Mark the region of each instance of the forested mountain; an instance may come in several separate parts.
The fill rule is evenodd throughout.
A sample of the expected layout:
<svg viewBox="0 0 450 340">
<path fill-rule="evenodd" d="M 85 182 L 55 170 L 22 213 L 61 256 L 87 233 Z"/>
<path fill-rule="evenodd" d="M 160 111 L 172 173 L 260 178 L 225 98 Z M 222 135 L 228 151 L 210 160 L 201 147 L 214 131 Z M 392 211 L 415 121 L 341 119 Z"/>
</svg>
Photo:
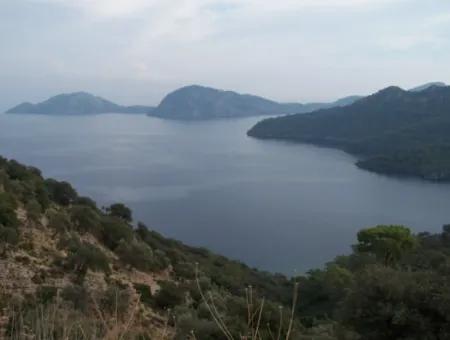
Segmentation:
<svg viewBox="0 0 450 340">
<path fill-rule="evenodd" d="M 314 103 L 309 103 L 303 104 L 303 105 L 300 111 L 295 113 L 307 113 L 319 110 L 324 109 L 335 107 L 342 107 L 347 106 L 352 104 L 363 97 L 364 96 L 348 96 L 329 103 L 320 103 L 322 102 Z"/>
<path fill-rule="evenodd" d="M 418 176 L 423 178 L 435 180 L 450 180 L 450 86 L 430 86 L 421 91 L 405 91 L 398 87 L 390 87 L 357 101 L 349 106 L 316 111 L 310 114 L 289 116 L 264 120 L 253 127 L 247 134 L 259 138 L 282 139 L 337 147 L 358 155 L 361 160 L 358 165 L 363 168 L 378 172 L 390 174 Z"/>
<path fill-rule="evenodd" d="M 261 272 L 201 248 L 194 248 L 164 237 L 141 223 L 134 225 L 132 211 L 120 202 L 101 209 L 89 198 L 80 196 L 69 183 L 43 178 L 39 170 L 0 157 L 0 339 L 183 339 L 222 340 L 241 339 L 243 335 L 250 340 L 279 338 L 290 340 L 373 340 L 386 339 L 437 340 L 450 338 L 450 226 L 445 226 L 441 234 L 414 234 L 404 226 L 381 226 L 360 230 L 351 255 L 338 257 L 324 267 L 290 279 L 278 274 Z"/>
<path fill-rule="evenodd" d="M 358 96 L 344 98 L 332 103 L 312 103 L 308 104 L 292 103 L 280 103 L 260 97 L 246 94 L 241 94 L 231 91 L 226 91 L 195 85 L 181 88 L 167 95 L 156 109 L 150 113 L 150 115 L 165 118 L 187 120 L 194 120 L 237 117 L 257 116 L 264 115 L 278 115 L 309 112 L 326 107 L 343 106 L 348 105 L 359 98 Z"/>
<path fill-rule="evenodd" d="M 447 86 L 445 83 L 441 82 L 430 82 L 413 88 L 411 89 L 408 90 L 414 92 L 419 92 L 427 89 L 434 86 L 443 87 Z"/>
<path fill-rule="evenodd" d="M 97 96 L 84 92 L 75 92 L 77 93 L 62 94 L 52 97 L 45 101 L 37 104 L 25 103 L 20 104 L 17 106 L 8 110 L 7 113 L 26 114 L 38 114 L 61 115 L 78 115 L 89 114 L 112 113 L 148 113 L 154 108 L 145 106 L 122 106 L 109 101 Z"/>
</svg>

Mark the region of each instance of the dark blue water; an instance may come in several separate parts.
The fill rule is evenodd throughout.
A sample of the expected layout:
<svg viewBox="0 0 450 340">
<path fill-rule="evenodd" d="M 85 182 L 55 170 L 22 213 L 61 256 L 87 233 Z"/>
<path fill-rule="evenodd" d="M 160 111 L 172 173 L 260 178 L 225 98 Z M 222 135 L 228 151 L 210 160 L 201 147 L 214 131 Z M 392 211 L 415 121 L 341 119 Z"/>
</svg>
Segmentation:
<svg viewBox="0 0 450 340">
<path fill-rule="evenodd" d="M 195 122 L 166 121 L 142 115 L 107 115 L 72 117 L 0 115 L 0 154 L 40 168 L 46 176 L 70 181 L 81 194 L 94 197 L 101 205 L 121 200 L 133 208 L 135 217 L 154 229 L 190 244 L 205 246 L 215 251 L 263 269 L 291 274 L 296 270 L 303 271 L 322 264 L 339 254 L 348 252 L 358 229 L 382 223 L 405 224 L 416 230 L 439 231 L 442 224 L 450 222 L 450 185 L 429 183 L 417 180 L 388 178 L 360 170 L 354 166 L 354 158 L 340 151 L 305 145 L 250 139 L 245 133 L 259 118 Z"/>
</svg>

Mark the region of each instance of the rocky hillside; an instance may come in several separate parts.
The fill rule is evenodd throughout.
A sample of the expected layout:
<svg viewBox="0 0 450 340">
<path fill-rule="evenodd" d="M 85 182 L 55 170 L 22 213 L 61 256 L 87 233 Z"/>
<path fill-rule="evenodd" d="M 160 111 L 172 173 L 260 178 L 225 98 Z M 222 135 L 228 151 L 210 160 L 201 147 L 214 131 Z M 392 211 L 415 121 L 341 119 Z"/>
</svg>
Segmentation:
<svg viewBox="0 0 450 340">
<path fill-rule="evenodd" d="M 440 234 L 421 233 L 416 235 L 404 226 L 379 226 L 359 231 L 352 254 L 338 257 L 323 267 L 291 279 L 280 275 L 261 272 L 203 249 L 191 247 L 164 237 L 140 223 L 134 225 L 132 213 L 125 205 L 118 203 L 101 209 L 90 199 L 79 195 L 69 183 L 43 178 L 39 170 L 0 157 L 0 339 L 72 340 L 117 339 L 236 340 L 240 339 L 331 340 L 373 340 L 386 339 L 437 340 L 450 338 L 450 226 L 445 226 Z"/>
<path fill-rule="evenodd" d="M 41 339 L 59 339 L 68 334 L 70 339 L 91 339 L 96 338 L 185 339 L 193 336 L 193 330 L 197 339 L 226 339 L 213 316 L 218 312 L 233 334 L 246 333 L 247 327 L 246 290 L 250 286 L 256 303 L 263 294 L 266 298 L 262 321 L 271 325 L 275 330 L 278 326 L 278 304 L 290 305 L 293 285 L 286 277 L 257 271 L 242 264 L 211 253 L 205 249 L 189 247 L 177 241 L 165 238 L 140 223 L 133 227 L 132 212 L 121 203 L 100 210 L 90 198 L 80 197 L 70 184 L 42 177 L 38 169 L 0 158 L 0 328 L 3 335 L 16 339 L 33 338 L 39 332 L 51 332 L 55 336 Z M 289 311 L 287 307 L 283 326 L 288 329 Z M 211 304 L 217 311 L 210 313 Z"/>
</svg>

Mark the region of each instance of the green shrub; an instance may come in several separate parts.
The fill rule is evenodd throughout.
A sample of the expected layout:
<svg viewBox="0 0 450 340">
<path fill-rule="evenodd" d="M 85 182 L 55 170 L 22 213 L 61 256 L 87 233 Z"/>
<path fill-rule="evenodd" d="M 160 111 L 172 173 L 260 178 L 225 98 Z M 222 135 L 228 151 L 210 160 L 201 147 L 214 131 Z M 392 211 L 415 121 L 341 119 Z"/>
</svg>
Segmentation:
<svg viewBox="0 0 450 340">
<path fill-rule="evenodd" d="M 210 320 L 205 319 L 201 319 L 196 316 L 194 312 L 190 313 L 185 313 L 177 317 L 177 326 L 175 340 L 181 340 L 191 338 L 191 332 L 193 331 L 197 339 L 208 340 L 223 340 L 228 339 L 224 335 L 220 330 L 215 322 Z"/>
<path fill-rule="evenodd" d="M 37 183 L 36 182 L 35 194 L 35 198 L 40 205 L 42 210 L 45 211 L 50 206 L 50 202 L 51 202 L 43 180 L 42 180 Z"/>
<path fill-rule="evenodd" d="M 0 244 L 5 243 L 13 245 L 17 244 L 19 241 L 19 232 L 16 228 L 6 227 L 0 225 Z"/>
<path fill-rule="evenodd" d="M 106 208 L 106 211 L 112 216 L 120 218 L 127 222 L 131 222 L 132 220 L 132 211 L 128 207 L 121 203 L 116 203 Z"/>
<path fill-rule="evenodd" d="M 371 265 L 357 275 L 356 280 L 343 304 L 340 313 L 341 319 L 362 335 L 364 339 L 370 340 L 387 339 L 450 339 L 450 325 L 448 316 L 450 312 L 450 295 L 448 285 L 449 279 L 448 272 L 439 273 L 428 271 L 402 271 L 379 265 Z"/>
<path fill-rule="evenodd" d="M 4 192 L 0 194 L 0 225 L 3 225 L 5 227 L 10 227 L 14 228 L 18 227 L 19 223 L 17 216 L 15 211 L 17 207 L 17 205 L 14 199 L 10 194 Z"/>
<path fill-rule="evenodd" d="M 152 270 L 154 268 L 153 257 L 153 252 L 149 246 L 142 242 L 135 241 L 127 242 L 122 240 L 118 246 L 115 251 L 123 262 L 132 266 L 139 270 L 148 271 Z"/>
<path fill-rule="evenodd" d="M 81 241 L 79 237 L 76 233 L 72 232 L 69 232 L 62 234 L 57 245 L 58 249 L 67 251 L 70 253 L 76 252 L 76 250 L 80 247 L 81 243 Z"/>
<path fill-rule="evenodd" d="M 93 245 L 86 242 L 81 242 L 78 246 L 76 245 L 72 246 L 71 252 L 68 257 L 66 262 L 68 267 L 73 270 L 82 275 L 86 273 L 88 269 L 96 271 L 110 272 L 109 263 L 108 259 L 104 253 L 100 249 Z"/>
<path fill-rule="evenodd" d="M 75 199 L 74 204 L 79 205 L 81 205 L 89 207 L 95 211 L 98 209 L 97 206 L 96 202 L 88 197 L 82 196 Z"/>
<path fill-rule="evenodd" d="M 65 211 L 60 211 L 50 210 L 52 211 L 48 211 L 47 215 L 48 221 L 48 226 L 53 229 L 59 232 L 69 231 L 72 228 L 71 223 L 69 217 L 66 213 Z"/>
<path fill-rule="evenodd" d="M 90 207 L 81 205 L 74 205 L 70 210 L 70 218 L 74 227 L 78 232 L 82 233 L 89 232 L 95 235 L 99 235 L 101 228 L 101 220 L 99 214 Z"/>
<path fill-rule="evenodd" d="M 119 219 L 112 217 L 104 217 L 102 221 L 102 228 L 101 235 L 102 239 L 106 246 L 113 250 L 119 245 L 122 240 L 129 242 L 133 239 L 134 235 L 132 228 L 125 223 Z"/>
<path fill-rule="evenodd" d="M 166 268 L 170 265 L 170 261 L 166 255 L 166 253 L 158 249 L 157 248 L 154 252 L 154 270 L 162 270 Z"/>
<path fill-rule="evenodd" d="M 156 292 L 154 300 L 156 307 L 163 309 L 172 308 L 183 303 L 185 300 L 185 292 L 178 286 L 174 283 L 169 281 L 159 282 L 161 288 Z"/>
<path fill-rule="evenodd" d="M 140 301 L 146 305 L 149 306 L 151 306 L 153 302 L 152 294 L 151 289 L 148 285 L 144 284 L 134 283 L 134 285 L 133 285 L 135 289 L 140 296 Z"/>
<path fill-rule="evenodd" d="M 10 160 L 8 163 L 6 170 L 9 176 L 12 180 L 24 180 L 28 177 L 30 176 L 30 172 L 27 167 L 21 164 L 14 160 Z"/>
<path fill-rule="evenodd" d="M 25 207 L 27 214 L 28 219 L 34 221 L 38 221 L 40 217 L 42 212 L 42 208 L 38 201 L 34 199 L 32 199 L 28 201 Z"/>
<path fill-rule="evenodd" d="M 61 182 L 52 179 L 45 180 L 45 185 L 48 193 L 51 200 L 61 205 L 66 206 L 74 202 L 78 196 L 74 188 L 68 183 L 63 181 Z"/>
</svg>

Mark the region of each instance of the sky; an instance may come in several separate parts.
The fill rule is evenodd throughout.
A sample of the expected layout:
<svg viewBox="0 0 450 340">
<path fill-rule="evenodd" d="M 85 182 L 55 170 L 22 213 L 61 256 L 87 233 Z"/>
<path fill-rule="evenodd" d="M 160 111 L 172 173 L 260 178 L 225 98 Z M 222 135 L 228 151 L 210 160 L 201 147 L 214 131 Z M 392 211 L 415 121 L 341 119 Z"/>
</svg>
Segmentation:
<svg viewBox="0 0 450 340">
<path fill-rule="evenodd" d="M 138 104 L 157 105 L 165 94 L 181 86 L 197 84 L 264 96 L 274 100 L 295 102 L 327 101 L 350 95 L 366 95 L 393 84 L 407 88 L 431 81 L 450 82 L 450 1 L 445 0 L 172 0 L 0 0 L 0 111 L 24 101 L 38 102 L 58 93 L 87 91 L 122 104 Z"/>
</svg>

